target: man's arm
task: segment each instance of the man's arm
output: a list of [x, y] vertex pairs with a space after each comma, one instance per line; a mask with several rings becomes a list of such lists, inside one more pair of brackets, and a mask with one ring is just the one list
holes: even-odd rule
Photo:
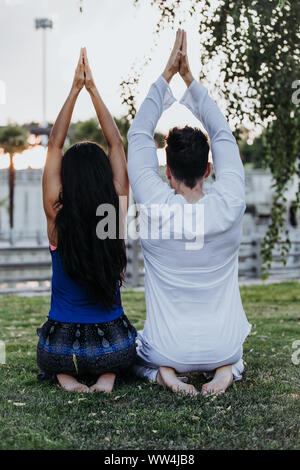
[[175, 100], [168, 85], [173, 76], [179, 70], [180, 54], [180, 50], [182, 39], [182, 31], [178, 29], [174, 46], [164, 72], [152, 86], [146, 98], [142, 104], [131, 126], [128, 136], [128, 172], [131, 185], [135, 198], [137, 202], [146, 204], [164, 201], [172, 191], [167, 183], [164, 183], [159, 176], [159, 169], [154, 134], [157, 123], [163, 111], [169, 107]]
[[175, 100], [171, 94], [168, 84], [161, 75], [156, 82], [152, 85], [148, 94], [134, 120], [128, 134], [128, 170], [130, 182], [136, 201], [139, 203], [161, 202], [169, 194], [171, 190], [168, 184], [163, 182], [159, 175], [159, 168], [156, 147], [154, 139], [154, 132], [158, 121], [163, 111], [169, 107]]
[[244, 170], [240, 155], [238, 146], [227, 122], [217, 105], [208, 95], [207, 89], [194, 80], [189, 65], [187, 56], [186, 33], [184, 33], [180, 71], [180, 73], [188, 88], [180, 102], [189, 108], [201, 122], [208, 133], [210, 140], [210, 144], [217, 181], [226, 186], [226, 191], [238, 200], [244, 200]]
[[208, 95], [207, 89], [194, 80], [191, 84], [180, 102], [189, 108], [193, 113], [201, 122], [208, 133], [210, 140], [212, 155], [217, 179], [223, 172], [235, 172], [244, 178], [244, 171], [239, 152], [238, 146], [226, 120], [216, 104]]

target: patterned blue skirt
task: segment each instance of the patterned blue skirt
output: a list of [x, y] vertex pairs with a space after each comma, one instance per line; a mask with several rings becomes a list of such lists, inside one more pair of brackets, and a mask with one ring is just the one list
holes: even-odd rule
[[40, 369], [39, 380], [48, 379], [56, 381], [56, 374], [66, 374], [77, 378], [94, 380], [104, 373], [109, 372], [118, 374], [126, 372], [135, 361], [136, 357], [136, 350], [135, 339], [137, 334], [135, 329], [124, 314], [119, 318], [110, 322], [94, 324], [62, 323], [50, 319], [37, 331], [39, 338], [37, 349], [37, 362]]

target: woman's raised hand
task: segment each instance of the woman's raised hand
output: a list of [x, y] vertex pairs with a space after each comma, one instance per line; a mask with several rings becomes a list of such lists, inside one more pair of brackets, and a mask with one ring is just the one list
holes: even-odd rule
[[72, 88], [74, 90], [78, 93], [85, 86], [89, 93], [95, 86], [88, 60], [87, 55], [86, 47], [82, 47], [80, 51], [80, 55], [78, 63], [75, 72]]
[[84, 68], [85, 80], [85, 86], [88, 92], [90, 92], [94, 87], [95, 89], [95, 85], [91, 70], [89, 65], [86, 48], [84, 46], [83, 51]]
[[182, 43], [181, 48], [181, 54], [180, 59], [179, 72], [181, 76], [185, 82], [188, 88], [194, 79], [190, 69], [190, 67], [187, 54], [187, 35], [185, 31], [183, 31]]
[[173, 76], [179, 71], [181, 55], [181, 51], [183, 38], [183, 30], [179, 29], [178, 28], [175, 41], [174, 46], [172, 51], [165, 69], [162, 75], [168, 83], [169, 83]]
[[76, 68], [73, 82], [72, 87], [75, 91], [80, 92], [81, 90], [84, 86], [85, 81], [84, 68], [84, 54], [83, 47], [82, 49], [81, 47], [79, 60]]

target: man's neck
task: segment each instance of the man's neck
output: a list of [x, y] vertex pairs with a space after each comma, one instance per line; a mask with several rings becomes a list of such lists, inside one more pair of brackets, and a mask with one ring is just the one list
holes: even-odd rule
[[186, 200], [187, 202], [191, 203], [195, 203], [203, 197], [204, 197], [203, 188], [203, 183], [202, 181], [198, 183], [197, 183], [195, 187], [193, 188], [192, 189], [182, 183], [181, 182], [175, 190], [176, 194], [181, 194]]

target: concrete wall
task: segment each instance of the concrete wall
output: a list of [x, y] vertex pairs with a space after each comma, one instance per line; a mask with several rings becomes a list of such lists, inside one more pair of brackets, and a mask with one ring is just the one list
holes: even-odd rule
[[[42, 177], [42, 170], [16, 170], [15, 202], [14, 225], [17, 238], [23, 242], [30, 239], [35, 240], [38, 234], [43, 236], [44, 243], [47, 243], [46, 231], [46, 219], [43, 211], [42, 198], [42, 189], [41, 185]], [[268, 224], [273, 191], [271, 188], [272, 181], [270, 173], [262, 170], [246, 170], [246, 195], [247, 209], [243, 223], [243, 230], [245, 237], [250, 236], [254, 232], [262, 237], [266, 230]], [[0, 170], [0, 202], [6, 198], [4, 205], [0, 204], [0, 243], [9, 240], [8, 196], [8, 179], [7, 170]], [[296, 178], [290, 185], [286, 194], [287, 200], [287, 212], [291, 202], [294, 198], [298, 189], [299, 182]], [[204, 191], [207, 190], [212, 183], [212, 179], [208, 179], [205, 183]], [[300, 227], [300, 221], [298, 216], [298, 224]], [[161, 166], [162, 177], [164, 172]]]
[[[15, 209], [14, 219], [15, 225], [15, 246], [10, 246], [10, 235], [8, 213], [8, 199], [4, 205], [0, 205], [0, 293], [31, 288], [40, 290], [49, 289], [51, 276], [51, 263], [46, 232], [46, 221], [42, 204], [42, 170], [16, 170]], [[243, 243], [240, 250], [240, 276], [247, 279], [259, 277], [261, 273], [260, 242], [267, 228], [272, 200], [271, 181], [271, 175], [261, 170], [246, 171], [246, 192], [247, 210], [243, 220]], [[287, 222], [287, 227], [290, 231], [291, 239], [297, 241], [293, 245], [286, 267], [274, 260], [272, 264], [272, 275], [281, 279], [295, 278], [300, 277], [300, 222], [297, 228], [292, 228]], [[142, 286], [144, 282], [144, 271], [142, 255], [139, 242], [128, 240], [127, 245], [128, 264], [127, 275], [127, 286]], [[0, 201], [8, 197], [8, 176], [6, 170], [0, 170]], [[287, 209], [295, 196], [298, 182], [296, 180], [290, 185], [287, 195]], [[213, 183], [211, 179], [206, 181], [204, 191]], [[42, 246], [37, 247], [37, 239]], [[134, 202], [131, 195], [130, 203]]]
[[[14, 227], [20, 238], [35, 238], [38, 230], [46, 237], [46, 220], [43, 209], [42, 196], [42, 170], [16, 170], [15, 198], [14, 211]], [[0, 238], [8, 238], [9, 227], [8, 204], [8, 174], [7, 170], [0, 170], [0, 201], [6, 200], [0, 207]]]

